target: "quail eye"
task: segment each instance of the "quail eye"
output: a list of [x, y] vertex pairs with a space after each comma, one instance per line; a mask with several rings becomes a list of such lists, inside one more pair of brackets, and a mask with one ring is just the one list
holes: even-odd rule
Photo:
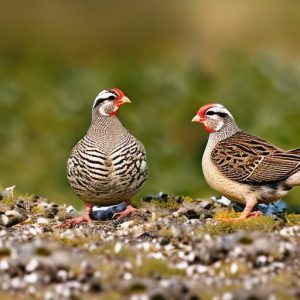
[[222, 118], [224, 118], [228, 115], [226, 113], [218, 112], [219, 113], [215, 113]]
[[212, 115], [216, 114], [216, 113], [212, 111], [209, 111], [205, 113], [207, 114], [205, 115], [209, 115], [207, 116]]

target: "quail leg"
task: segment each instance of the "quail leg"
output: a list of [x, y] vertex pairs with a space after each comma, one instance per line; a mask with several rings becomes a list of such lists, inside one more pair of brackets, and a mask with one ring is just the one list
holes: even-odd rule
[[222, 221], [227, 222], [234, 222], [245, 221], [251, 218], [259, 216], [263, 214], [259, 211], [253, 211], [252, 213], [252, 210], [257, 203], [257, 201], [255, 197], [251, 198], [248, 198], [248, 200], [246, 200], [246, 206], [245, 208], [239, 217], [235, 218], [218, 218], [216, 219]]
[[121, 212], [117, 213], [116, 212], [113, 216], [113, 219], [121, 219], [130, 215], [138, 211], [139, 210], [135, 208], [130, 204], [128, 204], [125, 210]]
[[89, 223], [91, 222], [90, 213], [92, 208], [92, 204], [90, 203], [85, 203], [85, 214], [81, 216], [70, 219], [66, 221], [57, 227], [60, 228], [64, 228], [64, 229], [72, 227], [78, 224], [85, 223]]

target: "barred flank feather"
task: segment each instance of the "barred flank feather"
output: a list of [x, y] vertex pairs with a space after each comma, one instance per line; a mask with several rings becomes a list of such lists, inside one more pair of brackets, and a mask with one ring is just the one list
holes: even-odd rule
[[93, 121], [86, 135], [74, 147], [68, 160], [67, 167], [67, 175], [71, 186], [78, 196], [85, 202], [96, 203], [100, 205], [109, 205], [118, 203], [131, 198], [139, 191], [145, 181], [147, 176], [146, 153], [144, 146], [124, 128], [120, 121], [115, 117], [110, 117], [98, 115]]

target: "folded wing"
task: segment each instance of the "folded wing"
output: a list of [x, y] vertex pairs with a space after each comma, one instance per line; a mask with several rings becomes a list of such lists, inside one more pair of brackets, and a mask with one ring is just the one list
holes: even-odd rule
[[300, 170], [300, 149], [297, 149], [286, 152], [275, 147], [266, 141], [255, 136], [240, 132], [237, 132], [236, 134], [218, 143], [217, 144], [212, 152], [211, 157], [212, 160], [218, 168], [220, 172], [228, 178], [242, 183], [253, 184], [267, 184], [285, 180], [290, 176]]

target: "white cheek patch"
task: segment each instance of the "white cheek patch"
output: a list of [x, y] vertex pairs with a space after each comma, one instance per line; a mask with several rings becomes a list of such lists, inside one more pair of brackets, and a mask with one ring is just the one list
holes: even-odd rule
[[110, 116], [109, 115], [106, 111], [105, 113], [104, 107], [105, 109], [105, 106], [101, 106], [100, 105], [99, 110], [100, 115], [106, 116]]
[[213, 129], [216, 131], [218, 131], [223, 128], [224, 124], [225, 123], [221, 120], [220, 119], [217, 123], [217, 126]]

